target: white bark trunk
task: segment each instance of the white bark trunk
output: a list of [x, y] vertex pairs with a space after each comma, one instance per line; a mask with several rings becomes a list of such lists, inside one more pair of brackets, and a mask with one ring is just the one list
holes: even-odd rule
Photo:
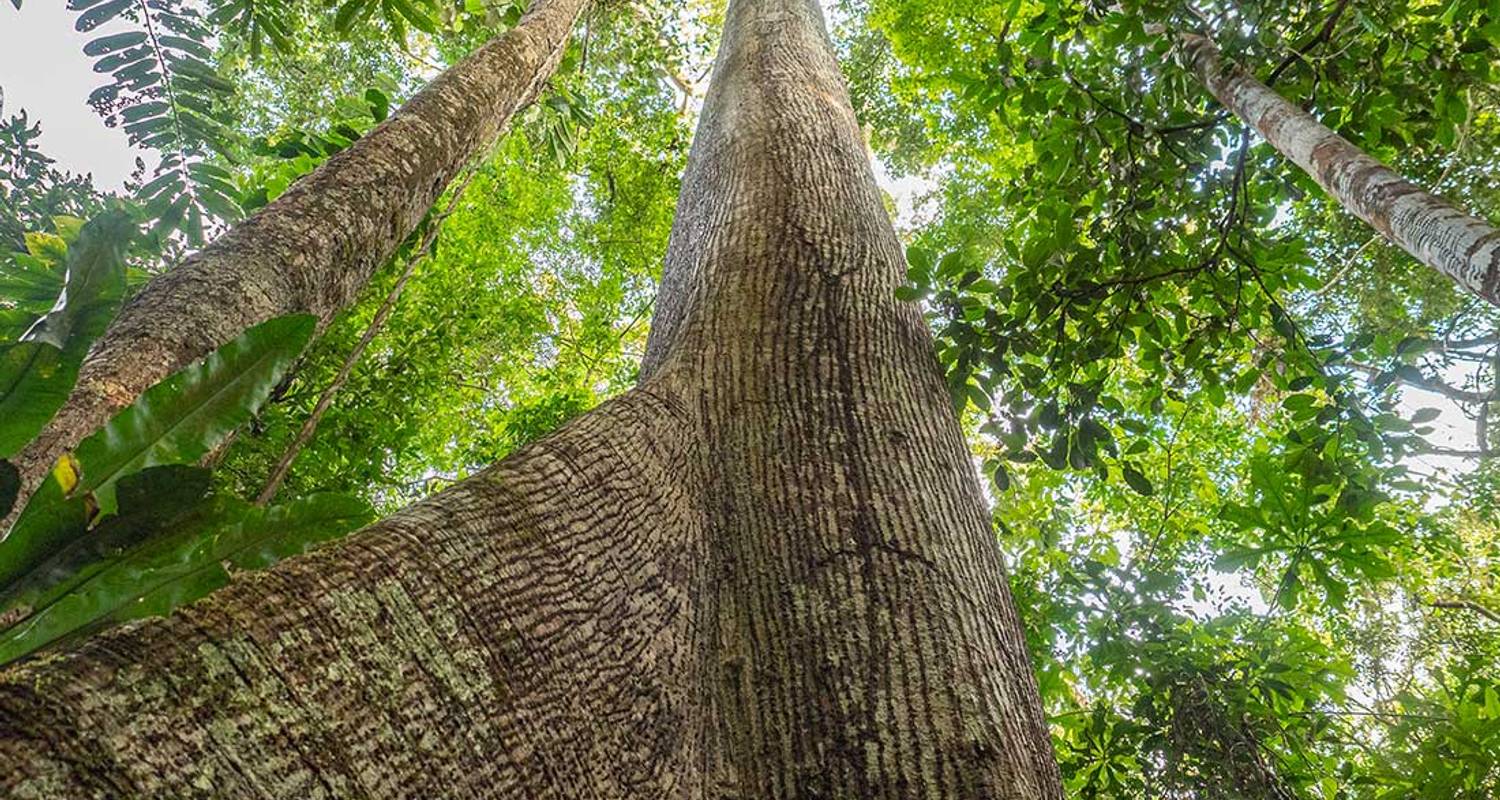
[[1225, 107], [1260, 133], [1274, 147], [1304, 170], [1343, 206], [1420, 261], [1492, 304], [1500, 305], [1500, 230], [1485, 220], [1473, 216], [1417, 186], [1362, 151], [1241, 68], [1222, 59], [1216, 46], [1203, 35], [1179, 34], [1186, 64]]

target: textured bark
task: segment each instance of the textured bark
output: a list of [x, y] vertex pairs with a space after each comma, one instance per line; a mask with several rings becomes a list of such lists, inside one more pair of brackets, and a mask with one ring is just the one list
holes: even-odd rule
[[714, 781], [741, 797], [1060, 797], [1033, 674], [983, 501], [918, 307], [893, 299], [905, 273], [902, 252], [884, 209], [815, 0], [735, 0], [687, 173], [643, 369], [646, 377], [687, 387], [705, 421], [706, 518], [714, 575], [704, 614], [713, 628], [712, 713], [715, 717]]
[[1202, 36], [1182, 33], [1179, 37], [1188, 66], [1224, 106], [1260, 133], [1266, 141], [1306, 172], [1343, 206], [1417, 259], [1492, 304], [1500, 305], [1500, 229], [1421, 189], [1365, 153], [1236, 65], [1224, 62], [1212, 41]]
[[814, 0], [732, 0], [712, 87], [689, 166], [640, 386], [496, 467], [339, 543], [235, 583], [175, 616], [106, 633], [74, 649], [0, 674], [0, 785], [18, 797], [66, 796], [664, 798], [1061, 798], [1059, 782], [1036, 686], [983, 500], [918, 309], [893, 299], [904, 267]]
[[702, 742], [690, 725], [703, 705], [690, 678], [702, 667], [692, 598], [703, 590], [705, 564], [692, 419], [676, 401], [640, 389], [493, 469], [328, 548], [248, 576], [174, 616], [104, 633], [71, 652], [21, 665], [0, 676], [0, 796], [8, 798], [430, 798], [439, 797], [592, 798], [667, 796], [694, 778]]
[[[495, 141], [517, 111], [530, 104], [561, 58], [569, 33], [588, 0], [538, 0], [518, 25], [440, 75], [383, 124], [292, 187], [286, 193], [174, 269], [157, 278], [128, 303], [85, 360], [72, 395], [48, 427], [17, 459], [26, 495], [35, 489], [57, 459], [150, 387], [258, 323], [282, 315], [309, 311], [325, 321], [352, 303], [369, 278], [411, 232], [457, 173]], [[0, 533], [8, 532], [10, 520], [0, 521]]]

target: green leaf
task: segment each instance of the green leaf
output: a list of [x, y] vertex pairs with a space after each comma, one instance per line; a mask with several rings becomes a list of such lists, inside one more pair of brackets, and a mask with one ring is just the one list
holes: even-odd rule
[[9, 264], [0, 262], [0, 297], [4, 297], [9, 305], [6, 325], [0, 332], [0, 340], [15, 342], [27, 330], [36, 319], [44, 315], [52, 308], [62, 291], [66, 274], [64, 269], [27, 255], [12, 254]]
[[391, 104], [389, 97], [383, 92], [375, 88], [368, 88], [363, 95], [370, 107], [372, 117], [377, 123], [383, 121], [389, 116]]
[[992, 476], [997, 491], [1004, 493], [1011, 487], [1011, 480], [1007, 470], [1003, 463], [995, 462], [993, 466]]
[[264, 568], [286, 558], [303, 553], [313, 546], [362, 527], [374, 519], [374, 510], [361, 498], [340, 494], [324, 493], [312, 495], [266, 509], [257, 517], [221, 536], [214, 551], [217, 560], [226, 561], [238, 569], [251, 570]]
[[905, 253], [910, 267], [909, 273], [914, 272], [921, 277], [919, 283], [928, 283], [934, 263], [934, 256], [930, 251], [917, 247], [909, 247]]
[[140, 120], [165, 114], [171, 110], [168, 103], [157, 101], [152, 101], [131, 106], [121, 110], [119, 118], [126, 123], [132, 123]]
[[63, 291], [50, 312], [32, 324], [17, 343], [0, 349], [0, 458], [14, 455], [43, 428], [71, 392], [79, 366], [91, 343], [109, 324], [123, 296], [125, 281], [124, 253], [134, 232], [134, 224], [127, 213], [118, 211], [105, 213], [83, 227], [76, 242], [68, 249]]
[[118, 17], [122, 12], [136, 4], [137, 0], [109, 0], [93, 7], [81, 14], [76, 21], [75, 29], [80, 32], [90, 31], [99, 26]]
[[83, 497], [68, 498], [63, 488], [54, 477], [49, 476], [38, 491], [31, 497], [6, 538], [0, 542], [0, 586], [7, 586], [33, 569], [53, 554], [87, 532], [90, 512]]
[[0, 348], [0, 456], [11, 457], [21, 450], [47, 423], [66, 399], [76, 379], [78, 363], [67, 359], [62, 351], [52, 345], [38, 342], [22, 342]]
[[60, 263], [65, 260], [68, 247], [67, 243], [60, 236], [43, 232], [27, 232], [24, 236], [24, 241], [27, 252], [34, 257], [49, 263]]
[[145, 470], [125, 477], [119, 483], [120, 514], [105, 521], [86, 535], [75, 538], [22, 577], [0, 588], [0, 611], [42, 607], [73, 588], [97, 570], [97, 564], [115, 557], [161, 530], [167, 524], [195, 510], [208, 493], [211, 477], [210, 470], [186, 465], [168, 465]]
[[162, 46], [188, 53], [200, 59], [210, 59], [214, 56], [212, 50], [203, 44], [194, 40], [179, 36], [164, 35], [158, 39]]
[[1135, 467], [1127, 462], [1122, 464], [1123, 477], [1132, 490], [1143, 496], [1149, 497], [1154, 495], [1154, 488], [1151, 482]]
[[229, 569], [258, 569], [363, 526], [374, 516], [369, 506], [360, 499], [339, 495], [314, 495], [264, 510], [239, 501], [220, 498], [124, 554], [79, 573], [63, 593], [53, 592], [33, 608], [30, 614], [0, 634], [0, 663], [12, 661], [62, 638], [108, 622], [160, 615], [204, 596], [229, 582]]
[[1434, 421], [1442, 414], [1440, 409], [1428, 407], [1418, 410], [1410, 420], [1413, 424], [1418, 425]]
[[72, 338], [75, 331], [92, 339], [106, 326], [123, 294], [125, 274], [124, 254], [136, 229], [127, 211], [112, 211], [104, 213], [84, 227], [77, 242], [67, 250], [67, 268], [63, 292], [51, 311], [40, 319], [21, 337], [23, 341], [45, 342], [64, 350], [77, 343]]
[[95, 493], [102, 511], [109, 512], [115, 507], [110, 489], [122, 476], [156, 464], [196, 463], [229, 433], [249, 420], [313, 335], [316, 319], [309, 315], [291, 315], [257, 325], [209, 356], [144, 392], [137, 402], [111, 420], [104, 428], [84, 441], [75, 452], [83, 474], [77, 493]]
[[1068, 466], [1069, 440], [1068, 432], [1064, 430], [1055, 434], [1048, 449], [1039, 453], [1042, 461], [1054, 470], [1063, 470]]
[[152, 49], [141, 45], [141, 47], [134, 47], [129, 50], [121, 50], [95, 62], [95, 72], [113, 72], [131, 65], [150, 59]]
[[356, 18], [372, 6], [372, 0], [347, 0], [337, 9], [334, 26], [336, 31], [343, 33], [347, 32], [352, 26]]
[[91, 41], [84, 46], [83, 50], [86, 55], [97, 57], [143, 43], [147, 40], [147, 36], [144, 32], [136, 31], [129, 31], [99, 38]]
[[0, 460], [0, 518], [6, 517], [13, 508], [19, 494], [20, 484], [19, 470], [9, 461]]
[[263, 510], [237, 501], [224, 501], [221, 518], [228, 521], [185, 531], [176, 537], [147, 545], [129, 561], [136, 567], [165, 562], [166, 568], [152, 570], [136, 583], [134, 602], [121, 604], [111, 617], [115, 621], [161, 615], [211, 592], [227, 581], [226, 567], [241, 570], [261, 569], [367, 525], [375, 516], [368, 503], [358, 498], [337, 494], [316, 494]]
[[388, 0], [402, 16], [418, 29], [430, 34], [436, 34], [437, 28], [434, 22], [424, 13], [408, 0]]

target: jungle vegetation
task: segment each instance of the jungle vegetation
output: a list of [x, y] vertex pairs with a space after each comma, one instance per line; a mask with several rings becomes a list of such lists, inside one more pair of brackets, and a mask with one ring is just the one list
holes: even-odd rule
[[72, 16], [100, 85], [84, 101], [142, 153], [125, 187], [102, 187], [41, 147], [48, 120], [0, 106], [0, 787], [15, 797], [770, 797], [1486, 800], [1500, 795], [1500, 234], [1500, 0], [531, 0], [67, 0]]

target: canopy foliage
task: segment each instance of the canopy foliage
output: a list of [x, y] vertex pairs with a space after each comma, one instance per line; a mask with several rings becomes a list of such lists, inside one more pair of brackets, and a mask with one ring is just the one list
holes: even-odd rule
[[[842, 0], [826, 3], [843, 65], [908, 250], [909, 282], [899, 295], [927, 310], [953, 395], [995, 502], [994, 521], [1028, 631], [1069, 792], [1079, 798], [1486, 798], [1500, 795], [1500, 479], [1490, 407], [1500, 392], [1500, 314], [1375, 235], [1217, 104], [1175, 59], [1173, 31], [1209, 33], [1228, 56], [1376, 157], [1477, 215], [1498, 221], [1500, 0], [1338, 0], [1315, 4], [1214, 0]], [[354, 306], [215, 415], [183, 409], [195, 439], [128, 462], [109, 489], [71, 485], [66, 463], [29, 508], [31, 532], [0, 545], [0, 574], [24, 576], [0, 594], [3, 658], [125, 617], [118, 604], [147, 597], [155, 614], [218, 586], [234, 570], [262, 566], [467, 476], [632, 384], [723, 1], [613, 0], [590, 10], [541, 101], [435, 210]], [[0, 245], [14, 253], [0, 267], [1, 403], [52, 403], [98, 326], [48, 345], [31, 333], [112, 223], [130, 222], [97, 260], [130, 291], [360, 137], [435, 73], [520, 18], [513, 0], [69, 0], [102, 86], [86, 100], [143, 151], [135, 180], [103, 190], [53, 164], [37, 147], [37, 121], [16, 108], [0, 124]], [[280, 506], [249, 507], [413, 258], [413, 278], [292, 464]], [[259, 354], [253, 332], [173, 381], [214, 381], [215, 360]], [[144, 416], [170, 413], [191, 391], [161, 387]], [[171, 494], [171, 514], [143, 513], [149, 491]], [[102, 438], [78, 457], [126, 463]], [[30, 437], [7, 418], [0, 441]]]

